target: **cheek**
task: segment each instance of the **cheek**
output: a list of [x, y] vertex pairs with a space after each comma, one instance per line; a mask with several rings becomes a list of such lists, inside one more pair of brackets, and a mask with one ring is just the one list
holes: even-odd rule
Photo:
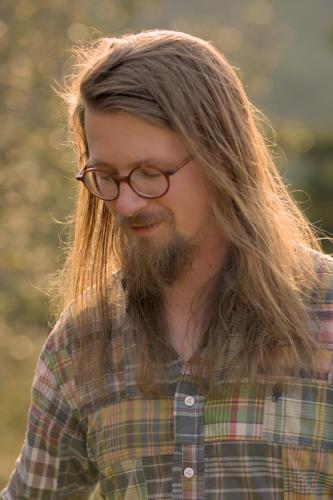
[[192, 235], [202, 230], [210, 218], [211, 209], [210, 206], [209, 198], [206, 191], [202, 189], [185, 189], [176, 195], [173, 192], [173, 196], [168, 199], [168, 206], [173, 212], [177, 229], [184, 234]]

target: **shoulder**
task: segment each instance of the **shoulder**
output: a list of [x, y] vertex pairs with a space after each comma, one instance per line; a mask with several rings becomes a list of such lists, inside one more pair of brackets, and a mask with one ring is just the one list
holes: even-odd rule
[[319, 340], [322, 346], [330, 351], [333, 350], [333, 258], [328, 255], [315, 252], [317, 287], [316, 293], [313, 302], [313, 307], [315, 318], [319, 328]]
[[76, 385], [75, 366], [75, 360], [77, 347], [77, 332], [70, 307], [66, 308], [60, 316], [46, 340], [41, 350], [35, 374], [33, 388], [43, 394], [51, 391], [53, 393], [62, 394], [69, 405], [76, 408], [78, 404]]
[[[120, 278], [119, 273], [112, 276], [112, 282], [107, 289], [104, 302], [94, 290], [86, 289], [82, 298], [70, 304], [60, 315], [47, 339], [43, 349], [50, 353], [58, 353], [66, 350], [75, 356], [80, 346], [95, 339], [97, 341], [102, 328], [103, 319], [109, 327], [110, 336], [117, 335], [118, 328], [122, 323], [124, 315], [124, 295]], [[105, 318], [102, 312], [104, 306]]]
[[48, 336], [42, 350], [49, 354], [53, 354], [64, 349], [72, 350], [74, 348], [77, 341], [77, 336], [78, 334], [72, 306], [68, 306], [60, 315]]
[[333, 304], [333, 258], [329, 255], [317, 252], [315, 253], [316, 269], [316, 273], [318, 281], [318, 298], [320, 303]]
[[[121, 306], [123, 299], [119, 295], [118, 285], [108, 289], [107, 297], [102, 307], [97, 295], [87, 290], [82, 300], [71, 304], [62, 312], [45, 342], [40, 356], [42, 362], [47, 364], [57, 379], [58, 385], [64, 388], [69, 398], [79, 397], [79, 383], [83, 376], [83, 372], [97, 355], [102, 345], [110, 354], [110, 360], [121, 358], [122, 344], [122, 315], [124, 310]], [[81, 364], [83, 359], [87, 361], [86, 365]]]

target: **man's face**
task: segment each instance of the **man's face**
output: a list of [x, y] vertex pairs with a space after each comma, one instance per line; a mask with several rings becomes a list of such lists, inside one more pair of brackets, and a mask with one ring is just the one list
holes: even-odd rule
[[[163, 254], [165, 249], [172, 249], [173, 255], [183, 251], [192, 261], [207, 246], [207, 242], [216, 239], [218, 230], [212, 215], [208, 183], [199, 166], [194, 159], [169, 178], [170, 186], [166, 194], [158, 199], [146, 199], [136, 194], [126, 182], [121, 182], [119, 186], [119, 195], [117, 199], [104, 202], [126, 235], [126, 245], [133, 250], [132, 255], [139, 251], [142, 260], [146, 257], [148, 266], [153, 255]], [[85, 129], [89, 150], [89, 166], [101, 165], [116, 176], [126, 176], [139, 163], [160, 168], [165, 171], [170, 170], [182, 162], [189, 154], [179, 137], [172, 130], [155, 126], [140, 118], [124, 112], [104, 113], [86, 110]]]

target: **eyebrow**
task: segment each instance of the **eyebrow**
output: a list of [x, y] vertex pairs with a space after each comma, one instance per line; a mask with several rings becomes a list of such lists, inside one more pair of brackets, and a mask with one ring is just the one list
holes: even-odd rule
[[[155, 158], [151, 157], [149, 158], [145, 158], [141, 160], [134, 161], [129, 163], [128, 166], [133, 168], [144, 165], [160, 165], [171, 166], [175, 164], [176, 163], [169, 160], [168, 160], [160, 158]], [[112, 164], [108, 162], [98, 159], [91, 159], [86, 162], [86, 167], [103, 166], [110, 168], [111, 168], [117, 171], [119, 169]]]

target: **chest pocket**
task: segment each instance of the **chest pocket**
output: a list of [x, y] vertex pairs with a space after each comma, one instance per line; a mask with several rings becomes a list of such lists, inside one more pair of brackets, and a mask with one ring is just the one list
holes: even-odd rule
[[268, 390], [265, 399], [262, 435], [263, 439], [276, 443], [324, 449], [333, 451], [333, 388], [331, 384], [321, 381], [311, 381], [304, 379], [295, 380], [281, 386], [273, 386], [272, 390]]
[[222, 383], [219, 389], [219, 397], [214, 400], [207, 400], [204, 407], [203, 421], [204, 425], [204, 438], [206, 442], [212, 442], [236, 440], [260, 440], [262, 433], [262, 426], [264, 415], [264, 408], [266, 389], [264, 383], [249, 384], [246, 380], [239, 383], [228, 382]]
[[304, 446], [316, 449], [333, 450], [333, 385], [321, 380], [290, 379], [281, 385], [262, 380], [255, 384], [249, 384], [244, 381], [239, 384], [225, 383], [221, 390], [221, 397], [215, 401], [207, 401], [204, 410], [204, 434], [206, 442], [233, 440], [255, 440], [287, 445]]
[[315, 500], [333, 498], [333, 389], [331, 384], [320, 380], [312, 381], [304, 379], [300, 379], [296, 381], [290, 381], [279, 389], [275, 386], [272, 391], [268, 391], [265, 400], [262, 439], [280, 447], [285, 498], [296, 500]]
[[[207, 402], [204, 412], [204, 433], [206, 442], [219, 446], [231, 441], [234, 447], [238, 441], [240, 451], [235, 456], [244, 457], [243, 470], [248, 470], [245, 449], [251, 449], [252, 457], [263, 457], [263, 445], [265, 445], [264, 470], [269, 470], [268, 476], [281, 485], [283, 491], [280, 498], [298, 500], [315, 500], [333, 498], [333, 386], [324, 380], [288, 379], [282, 386], [270, 381], [260, 381], [252, 385], [245, 382], [238, 384], [224, 384], [220, 400]], [[218, 466], [223, 467], [223, 462], [217, 460]], [[252, 477], [246, 479], [251, 482]], [[260, 478], [264, 481], [264, 475]]]

